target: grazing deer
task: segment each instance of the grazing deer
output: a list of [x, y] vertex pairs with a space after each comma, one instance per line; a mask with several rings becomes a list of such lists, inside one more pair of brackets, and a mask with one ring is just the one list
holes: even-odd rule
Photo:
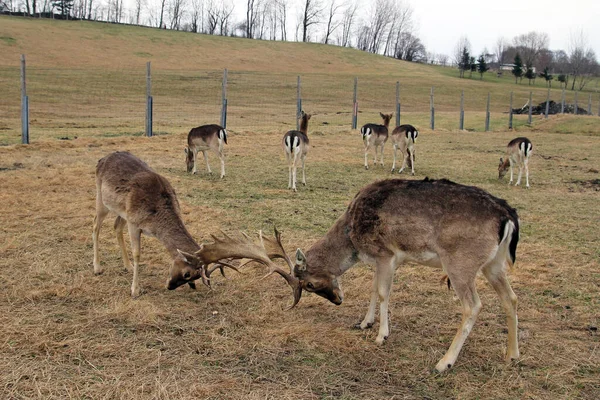
[[[508, 359], [517, 359], [519, 355], [517, 336], [517, 299], [506, 276], [507, 265], [512, 266], [515, 261], [519, 234], [519, 223], [517, 212], [504, 201], [476, 187], [465, 186], [445, 180], [415, 181], [394, 179], [375, 182], [361, 189], [344, 213], [323, 238], [317, 242], [305, 253], [297, 249], [294, 264], [276, 244], [281, 242], [276, 230], [276, 240], [264, 241], [262, 253], [256, 245], [252, 250], [244, 249], [237, 243], [223, 244], [232, 251], [238, 250], [240, 255], [263, 262], [267, 256], [284, 258], [290, 268], [290, 273], [271, 267], [271, 271], [282, 275], [295, 292], [292, 307], [298, 303], [303, 290], [315, 293], [338, 305], [343, 302], [343, 293], [337, 278], [360, 260], [376, 266], [368, 312], [358, 327], [364, 330], [374, 324], [377, 300], [380, 302], [380, 325], [376, 343], [381, 344], [389, 336], [388, 310], [391, 287], [396, 266], [408, 261], [442, 268], [448, 276], [456, 293], [462, 304], [462, 322], [447, 352], [437, 364], [436, 369], [442, 372], [453, 366], [460, 351], [475, 322], [481, 306], [475, 283], [477, 273], [481, 270], [500, 298], [508, 320]], [[223, 251], [222, 258], [231, 257], [231, 252]]]
[[301, 161], [302, 167], [302, 183], [306, 186], [305, 171], [305, 159], [309, 149], [309, 139], [307, 135], [308, 127], [308, 122], [311, 118], [311, 115], [302, 111], [300, 117], [300, 130], [291, 130], [286, 133], [283, 138], [283, 147], [288, 163], [288, 187], [295, 191], [297, 190], [296, 185], [296, 171], [299, 161]]
[[208, 160], [207, 151], [212, 150], [219, 156], [221, 164], [221, 178], [225, 177], [225, 165], [223, 149], [225, 143], [227, 145], [227, 132], [225, 128], [215, 124], [211, 124], [193, 128], [188, 135], [188, 143], [185, 148], [187, 172], [197, 173], [197, 155], [200, 150], [203, 154], [209, 174], [212, 173]]
[[414, 175], [415, 149], [414, 144], [415, 146], [416, 139], [419, 133], [414, 126], [406, 124], [398, 126], [394, 129], [391, 136], [394, 150], [394, 159], [391, 171], [392, 173], [394, 171], [396, 164], [397, 151], [399, 147], [403, 160], [402, 167], [397, 171], [401, 174], [408, 163], [411, 169], [411, 175]]
[[187, 283], [191, 288], [195, 288], [194, 280], [201, 278], [207, 285], [210, 273], [203, 264], [196, 264], [186, 259], [184, 253], [197, 251], [201, 248], [193, 239], [181, 220], [179, 204], [174, 190], [167, 179], [153, 171], [147, 164], [128, 152], [114, 152], [99, 160], [96, 169], [96, 215], [93, 222], [94, 274], [100, 274], [104, 271], [99, 262], [98, 240], [102, 222], [110, 211], [117, 214], [114, 226], [126, 269], [130, 269], [131, 265], [124, 242], [123, 229], [127, 225], [130, 237], [133, 256], [133, 280], [130, 292], [134, 298], [141, 294], [138, 274], [139, 266], [141, 233], [155, 237], [166, 247], [173, 259], [167, 283], [168, 290]]
[[502, 179], [510, 166], [510, 179], [509, 184], [512, 184], [513, 180], [513, 164], [517, 164], [519, 171], [517, 181], [515, 186], [520, 185], [523, 169], [525, 169], [526, 179], [526, 187], [530, 188], [528, 177], [528, 164], [533, 148], [531, 141], [527, 138], [523, 137], [519, 137], [510, 141], [507, 147], [506, 158], [504, 161], [501, 157], [498, 169], [499, 175], [499, 179]]
[[393, 115], [394, 114], [384, 114], [380, 112], [380, 116], [382, 117], [384, 124], [380, 125], [370, 123], [365, 125], [361, 128], [361, 132], [365, 148], [365, 169], [368, 169], [368, 153], [372, 145], [375, 151], [374, 160], [374, 166], [377, 162], [378, 147], [380, 147], [380, 151], [381, 157], [380, 161], [382, 166], [384, 165], [383, 154], [385, 144], [388, 138], [388, 131], [389, 123]]

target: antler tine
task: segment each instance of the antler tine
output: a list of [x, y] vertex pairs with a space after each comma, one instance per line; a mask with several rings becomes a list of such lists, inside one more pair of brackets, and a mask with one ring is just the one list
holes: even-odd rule
[[281, 241], [281, 233], [274, 226], [274, 234], [275, 240], [271, 239], [267, 237], [263, 236], [262, 231], [259, 231], [259, 235], [261, 242], [267, 253], [270, 258], [281, 258], [285, 260], [290, 270], [289, 274], [294, 275], [294, 267], [293, 263], [285, 251]]

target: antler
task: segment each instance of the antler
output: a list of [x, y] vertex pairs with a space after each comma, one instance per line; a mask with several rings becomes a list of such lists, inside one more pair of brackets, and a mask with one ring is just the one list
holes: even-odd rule
[[[233, 238], [222, 232], [223, 238], [219, 238], [212, 235], [215, 243], [205, 244], [194, 254], [199, 258], [201, 262], [207, 266], [210, 264], [215, 263], [213, 267], [206, 272], [207, 277], [218, 268], [222, 270], [222, 266], [237, 269], [230, 264], [230, 261], [236, 259], [249, 259], [260, 263], [268, 267], [270, 271], [265, 277], [270, 275], [276, 272], [281, 275], [292, 288], [294, 292], [294, 301], [292, 305], [289, 309], [293, 308], [300, 300], [302, 289], [297, 278], [293, 275], [293, 265], [291, 260], [285, 252], [281, 243], [281, 233], [275, 228], [275, 239], [271, 239], [263, 236], [262, 231], [259, 231], [259, 235], [260, 245], [255, 244], [248, 235], [242, 233], [243, 238]], [[271, 259], [280, 258], [285, 260], [290, 268], [290, 273], [286, 272], [277, 266]]]

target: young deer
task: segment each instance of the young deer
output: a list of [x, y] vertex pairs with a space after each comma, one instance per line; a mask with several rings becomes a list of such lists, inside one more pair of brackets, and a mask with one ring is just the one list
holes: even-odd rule
[[225, 177], [225, 165], [223, 149], [225, 143], [227, 145], [227, 131], [219, 125], [211, 124], [194, 128], [189, 132], [187, 141], [188, 143], [185, 148], [187, 172], [197, 173], [197, 156], [199, 151], [202, 152], [207, 166], [208, 172], [212, 173], [208, 160], [207, 151], [212, 150], [219, 156], [221, 164], [221, 178]]
[[104, 271], [99, 262], [98, 240], [102, 222], [110, 211], [117, 214], [114, 226], [126, 269], [130, 269], [131, 265], [124, 242], [123, 229], [127, 225], [130, 237], [133, 256], [133, 280], [131, 288], [132, 297], [138, 297], [141, 293], [138, 274], [139, 266], [141, 233], [155, 237], [166, 247], [173, 259], [167, 283], [168, 290], [187, 283], [191, 288], [195, 288], [194, 280], [201, 278], [206, 285], [211, 272], [207, 271], [205, 266], [186, 259], [183, 253], [198, 251], [200, 247], [191, 236], [181, 220], [179, 204], [174, 190], [167, 179], [156, 173], [145, 163], [128, 152], [114, 152], [99, 160], [96, 169], [96, 215], [93, 222], [94, 274], [100, 274]]
[[295, 191], [297, 190], [296, 185], [296, 171], [299, 161], [301, 161], [302, 167], [302, 183], [306, 186], [305, 171], [305, 159], [309, 149], [309, 139], [307, 135], [308, 125], [311, 115], [302, 111], [300, 117], [300, 130], [291, 130], [286, 133], [283, 138], [283, 147], [288, 164], [288, 187]]
[[519, 137], [510, 141], [507, 147], [506, 158], [504, 161], [501, 157], [498, 169], [499, 175], [499, 179], [502, 179], [510, 166], [510, 179], [509, 184], [513, 183], [513, 164], [517, 164], [519, 171], [517, 181], [515, 185], [520, 185], [523, 168], [525, 169], [526, 179], [526, 187], [530, 188], [528, 177], [528, 164], [533, 148], [531, 141], [527, 138], [523, 137]]
[[[464, 186], [445, 180], [426, 180], [421, 181], [399, 180], [386, 180], [373, 183], [361, 189], [350, 204], [347, 210], [335, 223], [328, 233], [305, 253], [298, 249], [295, 256], [295, 266], [281, 249], [277, 250], [273, 240], [263, 243], [263, 253], [256, 248], [244, 252], [236, 242], [223, 247], [238, 250], [247, 258], [256, 259], [259, 252], [263, 261], [267, 256], [285, 258], [290, 268], [290, 273], [272, 267], [272, 271], [283, 276], [294, 291], [294, 306], [299, 302], [303, 290], [315, 293], [338, 305], [343, 302], [343, 293], [337, 278], [360, 260], [376, 266], [368, 312], [358, 327], [364, 330], [374, 324], [377, 300], [380, 300], [380, 325], [376, 343], [381, 344], [389, 336], [388, 310], [391, 287], [396, 266], [408, 261], [443, 268], [462, 304], [462, 323], [449, 349], [435, 367], [442, 373], [454, 364], [461, 349], [474, 324], [481, 307], [475, 284], [477, 273], [481, 270], [500, 298], [508, 320], [508, 342], [507, 359], [517, 359], [519, 355], [517, 336], [517, 299], [506, 276], [506, 268], [515, 262], [519, 233], [518, 213], [504, 201], [476, 187]], [[231, 253], [223, 252], [222, 257], [230, 257]], [[276, 240], [280, 243], [279, 235], [276, 231]]]
[[403, 160], [402, 166], [398, 171], [398, 173], [402, 173], [407, 164], [408, 164], [411, 169], [411, 175], [414, 175], [415, 149], [414, 144], [415, 146], [416, 139], [419, 133], [414, 126], [406, 124], [398, 126], [394, 129], [391, 136], [394, 150], [394, 159], [391, 171], [392, 173], [394, 171], [396, 164], [397, 151], [399, 147]]
[[384, 146], [388, 138], [388, 131], [389, 123], [393, 115], [394, 114], [384, 114], [380, 112], [380, 116], [382, 117], [384, 124], [380, 125], [370, 123], [365, 125], [361, 128], [361, 132], [365, 148], [365, 153], [364, 155], [365, 159], [364, 163], [365, 169], [368, 169], [368, 153], [372, 145], [375, 151], [374, 160], [374, 166], [377, 162], [377, 157], [378, 147], [380, 147], [380, 151], [381, 157], [380, 161], [382, 166], [384, 165], [383, 156]]

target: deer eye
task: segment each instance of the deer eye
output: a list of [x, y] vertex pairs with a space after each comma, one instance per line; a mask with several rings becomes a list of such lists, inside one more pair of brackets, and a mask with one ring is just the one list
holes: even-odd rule
[[316, 289], [315, 288], [312, 282], [308, 282], [307, 284], [307, 288], [312, 290]]
[[183, 277], [185, 278], [183, 279], [188, 279], [192, 276], [191, 275], [189, 271], [185, 273], [184, 273]]

